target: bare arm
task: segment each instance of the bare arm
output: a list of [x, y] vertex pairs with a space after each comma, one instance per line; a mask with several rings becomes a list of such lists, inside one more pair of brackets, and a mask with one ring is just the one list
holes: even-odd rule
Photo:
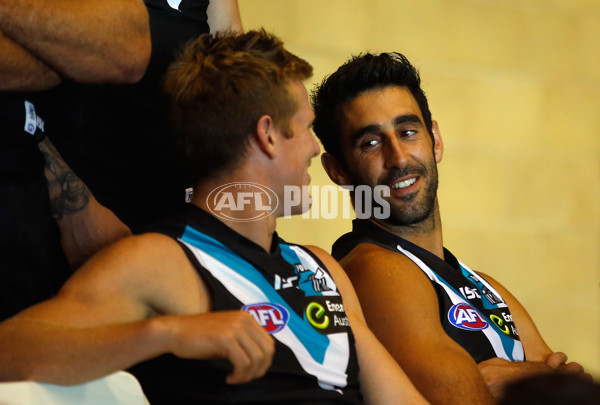
[[517, 299], [505, 288], [499, 283], [488, 275], [480, 273], [480, 275], [486, 279], [502, 297], [508, 306], [518, 331], [520, 339], [523, 345], [527, 361], [532, 361], [545, 362], [552, 351], [545, 342], [531, 318], [525, 309]]
[[358, 246], [341, 262], [355, 288], [370, 328], [391, 354], [418, 389], [432, 404], [463, 404], [467, 403], [492, 404], [494, 401], [475, 362], [469, 354], [446, 334], [441, 325], [437, 297], [428, 279], [408, 258], [375, 246], [363, 244]]
[[213, 34], [220, 31], [238, 31], [242, 33], [243, 29], [237, 0], [219, 0], [210, 2], [207, 10], [208, 22], [210, 29], [210, 33]]
[[48, 183], [52, 213], [61, 232], [61, 243], [68, 261], [72, 269], [78, 268], [95, 253], [103, 247], [115, 241], [131, 234], [130, 230], [113, 212], [102, 205], [96, 200], [85, 184], [70, 168], [64, 161], [49, 139], [45, 138], [39, 145], [46, 162], [44, 174]]
[[319, 248], [309, 247], [323, 262], [327, 267], [335, 281], [336, 285], [342, 296], [346, 313], [349, 318], [355, 341], [360, 370], [359, 376], [361, 387], [361, 391], [367, 404], [389, 405], [404, 404], [424, 404], [428, 403], [411, 382], [403, 371], [369, 329], [366, 325], [358, 299], [350, 281], [337, 262], [330, 256]]
[[222, 358], [229, 359], [235, 368], [226, 381], [230, 383], [244, 382], [263, 375], [270, 363], [274, 349], [273, 340], [250, 315], [241, 311], [206, 313], [209, 305], [205, 288], [181, 249], [176, 242], [162, 235], [147, 234], [127, 238], [101, 252], [93, 258], [70, 279], [56, 298], [37, 305], [0, 324], [0, 380], [28, 379], [63, 384], [74, 384], [94, 379], [164, 353], [172, 353], [181, 357], [199, 359]]
[[36, 91], [45, 90], [53, 87], [60, 83], [61, 79], [57, 73], [21, 46], [5, 36], [0, 32], [0, 60], [0, 91]]
[[141, 0], [88, 0], [83, 2], [76, 0], [0, 0], [0, 31], [17, 43], [21, 45], [63, 77], [82, 82], [136, 82], [142, 77], [148, 61], [150, 52], [150, 40], [147, 13]]
[[553, 372], [561, 372], [579, 375], [585, 378], [592, 378], [584, 370], [582, 366], [575, 362], [567, 363], [567, 355], [561, 352], [553, 352], [545, 342], [528, 313], [519, 301], [503, 286], [488, 275], [481, 274], [497, 290], [504, 299], [510, 310], [526, 354], [526, 362], [513, 363], [500, 359], [492, 359], [479, 363], [479, 367], [490, 391], [496, 396], [501, 395], [506, 385], [511, 382], [535, 374]]

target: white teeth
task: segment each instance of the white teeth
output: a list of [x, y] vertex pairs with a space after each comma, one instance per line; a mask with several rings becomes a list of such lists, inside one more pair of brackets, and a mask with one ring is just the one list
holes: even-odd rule
[[415, 183], [416, 182], [416, 178], [411, 178], [404, 181], [399, 182], [392, 185], [392, 188], [398, 189], [402, 189], [407, 187]]

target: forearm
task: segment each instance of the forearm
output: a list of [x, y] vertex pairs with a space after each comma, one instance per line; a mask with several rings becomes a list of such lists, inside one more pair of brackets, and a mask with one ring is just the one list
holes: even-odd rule
[[0, 340], [2, 347], [0, 354], [0, 381], [29, 380], [65, 385], [77, 384], [99, 378], [115, 371], [125, 369], [137, 363], [154, 357], [164, 352], [166, 339], [152, 320], [90, 328], [73, 328], [36, 320], [20, 319], [7, 320], [0, 327]]
[[210, 1], [207, 11], [207, 15], [211, 35], [221, 31], [235, 31], [242, 32], [243, 30], [242, 23], [237, 0], [219, 0], [219, 1]]
[[86, 316], [73, 322], [81, 327], [70, 326], [73, 321], [65, 323], [52, 323], [47, 321], [55, 316], [58, 308], [67, 319], [82, 316], [75, 308], [55, 303], [59, 298], [41, 304], [0, 325], [0, 381], [23, 379], [67, 385], [85, 382], [131, 366], [165, 353], [171, 353], [179, 357], [190, 359], [227, 359], [233, 364], [233, 371], [226, 378], [227, 383], [233, 384], [246, 382], [264, 375], [270, 365], [274, 351], [274, 341], [248, 313], [241, 311], [230, 311], [193, 315], [159, 316], [151, 319], [98, 326], [86, 325]]
[[107, 208], [99, 204], [83, 181], [76, 175], [64, 161], [52, 143], [47, 138], [39, 144], [40, 150], [44, 156], [46, 164], [44, 173], [47, 180], [51, 204], [52, 214], [56, 221], [61, 233], [61, 244], [71, 268], [75, 269], [79, 267], [97, 251], [113, 242], [131, 234], [130, 229]]
[[484, 380], [475, 362], [463, 348], [447, 340], [427, 342], [426, 333], [409, 339], [401, 336], [397, 338], [398, 346], [390, 346], [391, 353], [414, 384], [431, 404], [449, 405], [476, 404], [494, 404], [494, 398], [487, 388]]
[[0, 29], [5, 35], [24, 47], [55, 70], [63, 77], [84, 82], [135, 82], [143, 76], [150, 52], [150, 40], [147, 14], [143, 3], [138, 0], [90, 0], [84, 1], [70, 0], [0, 0]]
[[48, 66], [34, 56], [28, 51], [10, 39], [5, 36], [0, 31], [0, 55], [2, 55], [0, 62], [0, 91], [41, 91], [56, 86], [61, 80], [58, 74]]

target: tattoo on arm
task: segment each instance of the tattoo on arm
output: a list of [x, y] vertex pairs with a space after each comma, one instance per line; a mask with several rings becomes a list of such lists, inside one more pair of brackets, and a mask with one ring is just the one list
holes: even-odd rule
[[85, 209], [89, 202], [91, 192], [85, 184], [71, 169], [62, 158], [57, 150], [47, 137], [43, 141], [39, 143], [39, 148], [45, 158], [45, 168], [44, 172], [48, 185], [52, 212], [52, 216], [56, 219], [61, 219], [65, 216]]

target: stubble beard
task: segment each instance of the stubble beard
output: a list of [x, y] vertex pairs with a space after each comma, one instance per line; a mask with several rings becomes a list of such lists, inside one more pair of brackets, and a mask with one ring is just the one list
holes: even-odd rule
[[[436, 201], [438, 185], [438, 178], [437, 165], [433, 159], [426, 165], [410, 165], [403, 169], [396, 169], [391, 171], [382, 179], [377, 183], [381, 185], [388, 185], [395, 179], [401, 178], [410, 174], [415, 174], [419, 175], [421, 180], [427, 182], [422, 194], [414, 193], [406, 196], [386, 198], [390, 206], [390, 215], [386, 218], [381, 218], [381, 221], [395, 227], [414, 227], [424, 223], [433, 218], [436, 207]], [[375, 206], [379, 206], [376, 201], [372, 201]]]

